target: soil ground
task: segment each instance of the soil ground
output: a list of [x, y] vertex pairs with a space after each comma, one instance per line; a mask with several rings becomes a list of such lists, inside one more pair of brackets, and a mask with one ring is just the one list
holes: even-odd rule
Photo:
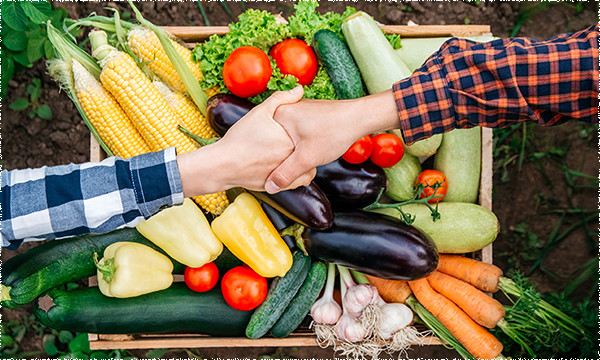
[[[598, 209], [598, 183], [591, 187], [571, 186], [569, 180], [556, 164], [561, 164], [594, 177], [598, 175], [598, 132], [575, 122], [552, 128], [528, 127], [525, 145], [527, 152], [520, 171], [518, 167], [518, 151], [497, 149], [495, 164], [493, 209], [500, 221], [502, 230], [494, 245], [496, 262], [506, 270], [519, 269], [526, 272], [561, 217], [555, 210], [568, 209]], [[4, 169], [12, 169], [84, 162], [89, 159], [89, 132], [69, 98], [48, 75], [44, 63], [40, 63], [15, 75], [10, 83], [7, 97], [2, 102], [2, 164]], [[318, 11], [343, 11], [348, 5], [369, 13], [383, 24], [406, 24], [409, 20], [419, 24], [489, 24], [494, 36], [509, 37], [517, 23], [521, 24], [518, 35], [543, 39], [564, 32], [580, 30], [598, 21], [597, 3], [571, 2], [557, 3], [515, 2], [328, 2], [322, 1]], [[596, 216], [583, 227], [578, 227], [550, 253], [544, 265], [546, 271], [535, 271], [530, 275], [541, 291], [560, 291], [571, 282], [580, 266], [598, 254], [597, 235], [598, 225]], [[205, 25], [197, 3], [189, 2], [144, 2], [138, 4], [145, 18], [159, 25]], [[207, 358], [254, 358], [266, 354], [273, 354], [277, 357], [316, 358], [333, 358], [332, 350], [315, 347], [286, 349], [266, 348], [245, 348], [194, 349], [195, 353]], [[32, 78], [42, 79], [40, 104], [49, 104], [54, 118], [49, 121], [38, 118], [29, 119], [26, 112], [11, 111], [6, 105], [25, 95]], [[129, 12], [126, 4], [121, 2], [86, 2], [80, 3], [52, 1], [56, 7], [65, 7], [70, 18], [81, 18], [93, 12], [110, 16], [107, 6]], [[236, 17], [246, 8], [259, 8], [287, 16], [293, 12], [293, 2], [286, 1], [241, 3], [227, 1], [228, 6]], [[455, 358], [457, 354], [440, 346], [413, 348], [408, 356], [412, 358]], [[218, 2], [203, 2], [211, 25], [225, 25], [234, 20]], [[36, 351], [42, 349], [42, 339], [31, 333], [21, 344], [21, 351]], [[2, 320], [22, 319], [31, 313], [30, 306], [19, 310], [2, 309]], [[583, 298], [598, 280], [593, 277], [575, 291], [573, 299]], [[542, 161], [543, 173], [529, 155], [553, 153], [552, 161]], [[165, 357], [189, 357], [185, 351], [172, 350]], [[564, 230], [578, 219], [567, 216], [559, 230]], [[513, 143], [524, 140], [520, 129], [513, 137]], [[1, 259], [6, 260], [16, 253], [4, 250]], [[134, 355], [145, 358], [146, 351], [132, 351]], [[581, 185], [586, 182], [579, 177], [574, 185]], [[561, 157], [555, 149], [567, 150]], [[31, 246], [25, 245], [18, 252], [26, 251]]]

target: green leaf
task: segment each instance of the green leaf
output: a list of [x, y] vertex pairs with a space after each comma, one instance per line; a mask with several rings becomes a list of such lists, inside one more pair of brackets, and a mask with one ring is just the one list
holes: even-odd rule
[[149, 359], [159, 358], [163, 357], [164, 353], [165, 355], [167, 351], [167, 349], [153, 349], [146, 352], [145, 357]]
[[69, 331], [63, 330], [59, 332], [58, 336], [58, 340], [62, 343], [69, 343], [72, 339], [73, 341], [74, 335]]
[[36, 111], [35, 110], [31, 110], [28, 115], [29, 117], [29, 118], [33, 119], [36, 115]]
[[62, 25], [63, 20], [67, 17], [67, 13], [65, 9], [63, 8], [55, 8], [52, 15], [51, 20], [52, 25], [61, 29], [63, 24]]
[[30, 98], [31, 102], [35, 103], [38, 99], [41, 91], [41, 80], [38, 78], [33, 78], [32, 80], [31, 91], [29, 91], [30, 89], [29, 85], [28, 87], [28, 93], [30, 94]]
[[51, 4], [46, 1], [22, 1], [21, 4], [22, 9], [32, 22], [37, 24], [41, 24], [49, 20], [52, 15], [52, 8]]
[[51, 109], [48, 105], [44, 104], [45, 105], [41, 105], [37, 110], [37, 115], [41, 118], [45, 120], [51, 120], [52, 118], [52, 113]]
[[27, 46], [27, 37], [25, 32], [17, 31], [7, 31], [5, 36], [3, 36], [3, 42], [4, 46], [10, 50], [18, 52], [24, 50]]
[[89, 353], [90, 351], [89, 343], [88, 338], [86, 333], [80, 333], [70, 342], [68, 346], [70, 351], [73, 352], [80, 352]]
[[46, 37], [40, 33], [34, 35], [29, 37], [27, 45], [27, 54], [28, 60], [32, 63], [40, 59], [44, 56], [44, 48], [43, 48]]
[[90, 359], [108, 359], [112, 358], [105, 352], [101, 351], [95, 351], [91, 354], [90, 355]]
[[26, 67], [31, 67], [31, 63], [28, 58], [28, 55], [26, 50], [19, 52], [14, 54], [13, 57], [14, 61]]
[[9, 105], [9, 107], [11, 110], [20, 111], [27, 109], [29, 107], [30, 103], [28, 99], [22, 97], [17, 99]]
[[9, 348], [13, 346], [14, 344], [14, 339], [9, 335], [1, 334], [0, 337], [0, 341], [2, 349]]
[[48, 60], [56, 58], [54, 48], [50, 40], [49, 39], [45, 39], [43, 46], [44, 50], [44, 55]]
[[10, 1], [5, 1], [1, 3], [2, 21], [6, 23], [9, 27], [15, 30], [22, 31], [28, 31], [28, 19], [20, 4], [22, 2]]
[[15, 67], [13, 59], [10, 57], [4, 57], [1, 62], [1, 94], [4, 98], [8, 84], [14, 73]]
[[58, 354], [58, 350], [55, 344], [55, 336], [53, 335], [48, 335], [45, 340], [43, 345], [44, 349], [49, 356], [54, 356]]

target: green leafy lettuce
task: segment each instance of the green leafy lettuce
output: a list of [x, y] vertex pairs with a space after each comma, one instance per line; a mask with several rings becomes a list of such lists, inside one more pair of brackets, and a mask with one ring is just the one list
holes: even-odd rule
[[[287, 23], [280, 22], [271, 12], [249, 9], [239, 16], [238, 21], [229, 25], [230, 31], [223, 36], [213, 35], [205, 43], [197, 44], [193, 52], [195, 61], [200, 63], [203, 74], [201, 85], [204, 90], [216, 86], [222, 91], [227, 91], [222, 76], [223, 65], [232, 51], [242, 46], [254, 46], [268, 53], [269, 49], [274, 45], [287, 38], [300, 38], [310, 44], [314, 32], [321, 29], [329, 29], [341, 36], [341, 24], [343, 19], [357, 10], [349, 7], [343, 14], [332, 13], [320, 14], [316, 11], [319, 3], [311, 1], [300, 1], [295, 6], [294, 15], [290, 16]], [[337, 99], [331, 80], [321, 63], [318, 72], [312, 83], [304, 87], [304, 97], [319, 99]], [[297, 84], [297, 79], [290, 75], [283, 75], [271, 58], [272, 76], [265, 92], [249, 99], [256, 104], [263, 101], [275, 91], [293, 89]]]

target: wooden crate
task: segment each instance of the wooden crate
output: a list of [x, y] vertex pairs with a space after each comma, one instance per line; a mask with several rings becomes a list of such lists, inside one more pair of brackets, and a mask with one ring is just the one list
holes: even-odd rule
[[[258, 339], [250, 339], [242, 337], [215, 337], [198, 334], [138, 334], [132, 335], [126, 334], [120, 335], [110, 334], [88, 334], [91, 349], [96, 350], [119, 349], [185, 348], [242, 347], [294, 347], [317, 346], [314, 336], [310, 330], [304, 329], [299, 329], [288, 337], [279, 339], [268, 336]], [[415, 26], [383, 25], [382, 29], [389, 33], [399, 34], [404, 37], [476, 36], [491, 35], [490, 26], [486, 25], [437, 25]], [[482, 164], [479, 199], [479, 204], [487, 209], [492, 210], [492, 178], [493, 172], [492, 129], [482, 128], [481, 160]], [[213, 27], [164, 27], [167, 31], [189, 43], [190, 48], [197, 42], [203, 41], [213, 34], [225, 34], [230, 28], [217, 26]], [[101, 161], [105, 155], [95, 138], [90, 135], [90, 161]], [[493, 257], [492, 244], [473, 254], [475, 258], [491, 264]], [[440, 345], [439, 339], [433, 337], [428, 337], [425, 342], [430, 345]], [[182, 275], [175, 275], [175, 281], [183, 281]], [[94, 276], [90, 280], [91, 285], [96, 285], [96, 280]]]

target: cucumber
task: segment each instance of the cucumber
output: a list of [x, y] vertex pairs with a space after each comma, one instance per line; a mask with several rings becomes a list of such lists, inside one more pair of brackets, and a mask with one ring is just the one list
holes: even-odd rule
[[312, 43], [317, 55], [323, 63], [331, 80], [337, 95], [340, 99], [351, 99], [358, 98], [363, 96], [363, 86], [359, 70], [345, 42], [337, 35], [333, 32], [327, 29], [322, 29], [315, 32], [312, 39]]
[[296, 329], [307, 315], [323, 289], [327, 275], [327, 269], [324, 263], [320, 262], [314, 262], [304, 282], [298, 292], [289, 305], [270, 331], [273, 336], [277, 338], [286, 337]]
[[237, 311], [225, 303], [219, 288], [203, 293], [198, 293], [191, 290], [183, 283], [175, 283], [167, 289], [133, 298], [113, 298], [104, 296], [97, 287], [93, 287], [67, 291], [54, 289], [37, 301], [33, 311], [36, 318], [45, 326], [59, 330], [105, 334], [168, 333], [199, 333], [216, 336], [238, 336], [243, 335], [252, 311]]
[[414, 196], [415, 181], [421, 171], [421, 165], [418, 158], [408, 153], [405, 153], [400, 161], [396, 164], [394, 166], [383, 169], [388, 180], [388, 186], [385, 194], [396, 201], [405, 201], [410, 199]]
[[[2, 305], [12, 309], [30, 302], [47, 291], [60, 285], [96, 274], [96, 268], [93, 258], [95, 251], [100, 259], [106, 247], [113, 243], [120, 241], [138, 242], [151, 247], [164, 254], [162, 250], [146, 239], [136, 230], [132, 228], [125, 228], [105, 234], [97, 235], [85, 235], [59, 240], [53, 240], [37, 246], [4, 262], [1, 270], [2, 276], [2, 288], [1, 295]], [[174, 272], [183, 273], [184, 266], [173, 260], [175, 268]]]
[[[403, 206], [402, 210], [415, 216], [415, 220], [412, 225], [431, 237], [438, 249], [439, 253], [466, 253], [479, 250], [493, 242], [499, 233], [499, 222], [495, 214], [479, 205], [470, 203], [457, 203], [441, 202], [437, 204], [441, 218], [433, 222], [429, 208], [423, 204], [411, 204]], [[380, 208], [373, 211], [400, 218], [400, 214], [397, 210], [389, 208]]]
[[447, 202], [463, 202], [474, 203], [477, 201], [479, 188], [481, 168], [481, 131], [480, 126], [468, 129], [455, 129], [444, 134], [442, 142], [434, 158], [434, 169], [438, 170], [444, 173], [447, 179], [448, 186], [446, 195], [442, 201]]
[[293, 255], [293, 263], [290, 269], [283, 277], [277, 278], [272, 282], [266, 298], [262, 304], [254, 311], [246, 329], [245, 333], [248, 338], [255, 339], [259, 338], [266, 334], [273, 326], [277, 321], [290, 303], [302, 285], [307, 276], [310, 269], [311, 260], [309, 256], [305, 256], [301, 251], [295, 251]]

